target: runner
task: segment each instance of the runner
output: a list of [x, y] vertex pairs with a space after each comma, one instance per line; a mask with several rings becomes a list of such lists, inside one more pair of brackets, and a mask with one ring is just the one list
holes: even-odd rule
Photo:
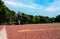
[[18, 13], [18, 23], [20, 26], [21, 22], [22, 15], [19, 11]]

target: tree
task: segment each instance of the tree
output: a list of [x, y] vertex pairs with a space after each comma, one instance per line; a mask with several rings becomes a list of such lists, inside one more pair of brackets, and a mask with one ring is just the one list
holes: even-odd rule
[[57, 17], [56, 15], [55, 22], [60, 22], [60, 15], [58, 15]]
[[40, 19], [40, 17], [39, 16], [35, 16], [36, 22], [37, 23], [39, 23]]
[[9, 21], [14, 21], [16, 17], [16, 16], [15, 12], [10, 10], [11, 9], [7, 9], [9, 8], [4, 5], [4, 2], [1, 1], [3, 0], [0, 0], [0, 25], [2, 23], [11, 22]]
[[33, 23], [31, 24], [36, 24], [36, 21], [35, 17], [33, 17], [31, 22]]

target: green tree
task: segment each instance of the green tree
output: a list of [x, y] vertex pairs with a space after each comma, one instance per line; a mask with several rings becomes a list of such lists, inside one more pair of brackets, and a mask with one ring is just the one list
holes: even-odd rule
[[36, 23], [39, 23], [40, 19], [40, 17], [39, 16], [35, 16]]
[[60, 22], [60, 15], [58, 15], [57, 17], [56, 15], [55, 22]]
[[0, 25], [2, 23], [11, 22], [9, 21], [14, 21], [16, 17], [16, 15], [14, 11], [12, 11], [5, 6], [4, 4], [5, 3], [1, 1], [3, 0], [0, 0]]

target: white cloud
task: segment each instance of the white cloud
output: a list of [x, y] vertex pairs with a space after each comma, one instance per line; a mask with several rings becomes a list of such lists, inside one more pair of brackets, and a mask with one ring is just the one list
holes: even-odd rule
[[13, 2], [14, 1], [3, 0], [5, 3], [6, 4], [16, 7], [26, 7], [34, 9], [36, 7], [33, 6], [21, 3]]
[[[44, 8], [43, 7], [37, 4], [33, 3], [30, 1], [29, 4], [26, 4], [22, 2], [18, 3], [20, 2], [16, 2], [11, 0], [2, 0], [4, 1], [6, 5], [10, 5], [14, 7], [24, 7], [34, 9]], [[26, 1], [27, 1], [28, 0], [26, 0]]]
[[52, 12], [56, 11], [60, 9], [59, 7], [49, 6], [51, 7], [49, 7], [44, 10], [51, 12]]
[[13, 6], [18, 6], [18, 4], [14, 2], [10, 1], [6, 1], [5, 3]]
[[[29, 0], [29, 2], [28, 4], [27, 4], [23, 2], [17, 2], [10, 0], [2, 0], [6, 3], [4, 4], [10, 5], [14, 7], [21, 7], [34, 9], [39, 11], [40, 12], [39, 10], [48, 11], [49, 12], [53, 12], [59, 10], [60, 10], [60, 0], [54, 0], [56, 1], [50, 4], [52, 5], [45, 7], [44, 7], [40, 5], [33, 3]], [[24, 0], [27, 1], [28, 1], [28, 0]]]
[[56, 0], [56, 1], [51, 4], [51, 5], [46, 8], [45, 7], [45, 11], [53, 12], [56, 11], [60, 10], [60, 0]]

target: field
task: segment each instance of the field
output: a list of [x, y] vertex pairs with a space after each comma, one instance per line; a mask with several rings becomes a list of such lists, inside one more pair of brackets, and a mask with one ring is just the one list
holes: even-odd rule
[[[30, 24], [26, 25], [1, 25], [0, 28], [4, 27], [6, 28], [7, 39], [60, 39], [60, 24]], [[1, 27], [1, 26], [2, 26], [3, 27]]]

